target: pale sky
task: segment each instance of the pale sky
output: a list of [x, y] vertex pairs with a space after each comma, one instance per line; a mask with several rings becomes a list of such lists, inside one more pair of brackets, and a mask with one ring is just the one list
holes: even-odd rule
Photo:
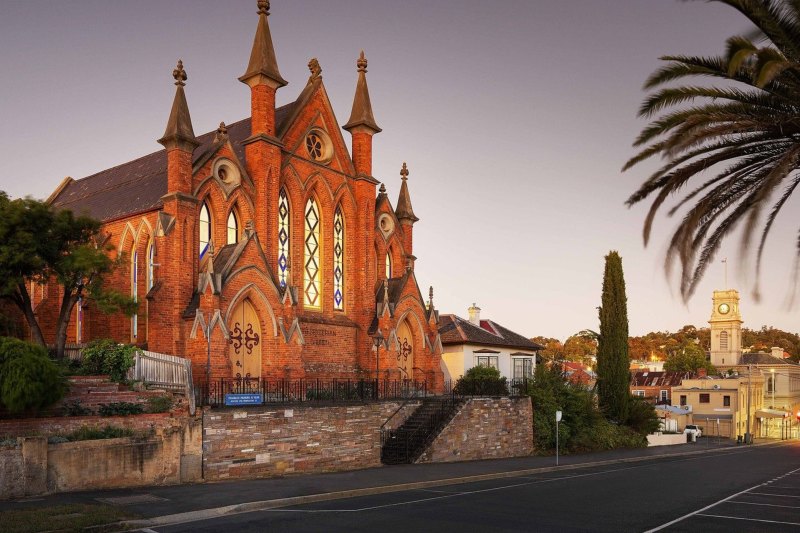
[[[758, 328], [765, 324], [797, 333], [798, 309], [785, 307], [796, 250], [798, 197], [785, 207], [768, 242], [760, 304], [751, 299], [752, 273], [739, 262], [737, 241], [729, 242], [687, 306], [663, 274], [663, 250], [676, 221], [660, 216], [649, 248], [642, 246], [641, 229], [647, 204], [628, 210], [623, 203], [655, 165], [620, 173], [623, 163], [635, 153], [630, 143], [646, 123], [635, 114], [645, 94], [640, 87], [664, 54], [722, 54], [726, 37], [748, 30], [747, 22], [725, 5], [669, 0], [338, 0], [273, 0], [270, 21], [280, 72], [291, 83], [278, 91], [278, 106], [294, 100], [308, 78], [307, 60], [318, 57], [326, 87], [341, 125], [348, 119], [356, 80], [355, 60], [363, 47], [369, 60], [368, 81], [376, 120], [384, 131], [374, 138], [374, 173], [396, 203], [401, 162], [408, 161], [411, 198], [418, 218], [414, 238], [417, 278], [424, 288], [433, 284], [437, 309], [465, 316], [474, 301], [487, 317], [524, 335], [565, 338], [584, 328], [597, 329], [605, 253], [617, 249], [623, 257], [631, 335], [708, 324], [712, 290], [725, 288], [722, 257], [730, 258], [729, 287], [740, 289], [745, 327]], [[245, 71], [257, 20], [255, 0], [72, 0], [68, 1], [2, 0], [0, 4], [0, 114], [6, 125], [0, 129], [0, 151], [4, 164], [0, 187], [12, 196], [47, 197], [66, 175], [77, 179], [158, 150], [174, 92], [171, 71], [180, 57], [188, 73], [186, 92], [196, 135], [249, 115], [249, 90], [236, 79]]]

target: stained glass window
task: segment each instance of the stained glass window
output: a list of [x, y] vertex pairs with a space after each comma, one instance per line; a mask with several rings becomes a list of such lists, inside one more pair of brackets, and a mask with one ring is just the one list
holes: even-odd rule
[[[131, 266], [131, 295], [133, 302], [138, 302], [138, 251], [134, 251], [132, 255]], [[132, 339], [137, 339], [138, 335], [138, 313], [134, 313], [132, 316], [131, 333]]]
[[334, 308], [338, 310], [343, 310], [344, 306], [343, 298], [344, 288], [344, 264], [343, 260], [344, 252], [344, 223], [341, 209], [341, 205], [336, 209], [334, 221]]
[[392, 263], [391, 256], [390, 252], [387, 252], [385, 259], [385, 267], [386, 275], [387, 279], [392, 277]]
[[306, 307], [319, 309], [321, 306], [320, 287], [320, 219], [318, 205], [313, 197], [308, 200], [305, 210], [305, 236], [304, 289], [304, 302]]
[[290, 228], [290, 208], [287, 196], [285, 190], [281, 190], [279, 196], [278, 225], [279, 229], [278, 240], [278, 267], [279, 282], [281, 287], [285, 287], [287, 282], [287, 270], [289, 258]]
[[307, 135], [306, 140], [306, 148], [309, 154], [314, 161], [322, 159], [323, 151], [323, 142], [320, 136], [313, 132]]
[[199, 228], [199, 256], [202, 258], [206, 251], [211, 240], [211, 217], [206, 203], [203, 203], [200, 211]]
[[234, 244], [238, 242], [238, 222], [235, 210], [231, 210], [227, 222], [227, 244]]
[[148, 292], [153, 288], [154, 282], [155, 253], [155, 248], [152, 240], [148, 243], [147, 254], [147, 272], [146, 287]]

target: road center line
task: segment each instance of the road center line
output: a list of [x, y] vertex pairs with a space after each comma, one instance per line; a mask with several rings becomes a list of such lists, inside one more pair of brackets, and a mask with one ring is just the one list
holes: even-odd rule
[[[743, 494], [748, 493], [754, 489], [765, 486], [767, 483], [761, 483], [739, 492], [725, 498], [700, 509], [654, 528], [647, 531], [644, 533], [653, 533], [659, 531], [696, 515], [699, 515], [705, 511]], [[800, 467], [787, 473], [787, 475], [800, 471]], [[705, 516], [714, 516], [712, 515], [702, 515]], [[725, 518], [734, 518], [732, 517], [722, 517]], [[753, 520], [751, 519], [743, 519], [746, 520]]]

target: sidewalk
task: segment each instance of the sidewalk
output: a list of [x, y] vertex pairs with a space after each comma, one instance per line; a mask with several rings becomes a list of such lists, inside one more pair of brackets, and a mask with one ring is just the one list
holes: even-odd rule
[[[146, 519], [193, 512], [199, 516], [211, 516], [246, 510], [273, 508], [315, 501], [474, 481], [477, 475], [489, 479], [528, 474], [537, 471], [565, 470], [596, 465], [638, 461], [653, 458], [711, 453], [738, 448], [734, 441], [702, 438], [697, 443], [629, 450], [618, 450], [560, 457], [559, 467], [555, 467], [555, 457], [534, 456], [506, 459], [450, 463], [386, 466], [355, 471], [323, 474], [296, 475], [280, 478], [243, 480], [220, 482], [67, 493], [9, 501], [0, 501], [0, 511], [77, 503], [84, 504], [111, 503], [120, 505]], [[158, 521], [167, 523], [175, 518]], [[771, 443], [757, 441], [755, 445]]]

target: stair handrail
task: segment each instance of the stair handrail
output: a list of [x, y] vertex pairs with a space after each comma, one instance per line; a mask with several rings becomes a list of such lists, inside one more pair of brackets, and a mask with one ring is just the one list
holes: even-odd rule
[[432, 433], [434, 433], [436, 428], [440, 426], [445, 418], [455, 410], [456, 402], [454, 398], [449, 398], [439, 402], [440, 406], [428, 420], [427, 423], [415, 429], [406, 440], [406, 446], [410, 442], [414, 441], [418, 433], [424, 430], [424, 441], [421, 442], [422, 446], [418, 446], [419, 449], [411, 450], [411, 454], [407, 448], [407, 456], [406, 460], [414, 461], [424, 452]]
[[[386, 429], [386, 425], [410, 402], [412, 398], [417, 398], [417, 395], [410, 395], [405, 398], [401, 404], [384, 422], [380, 427], [381, 443], [383, 445], [385, 440], [384, 437]], [[422, 382], [426, 391], [427, 389], [426, 382]]]

